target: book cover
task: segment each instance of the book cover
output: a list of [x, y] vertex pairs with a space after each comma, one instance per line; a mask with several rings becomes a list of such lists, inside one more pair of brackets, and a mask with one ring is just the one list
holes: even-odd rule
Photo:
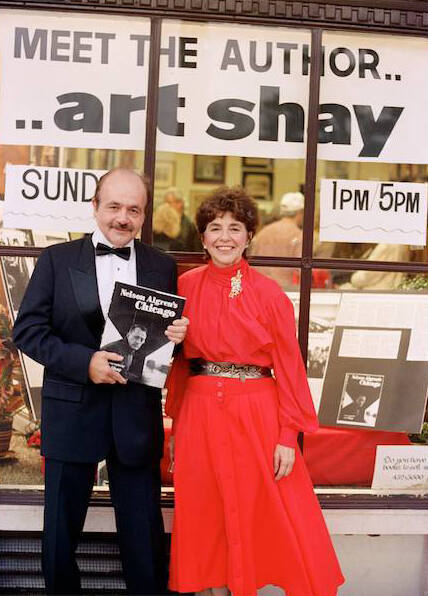
[[176, 319], [181, 317], [185, 302], [185, 298], [150, 288], [116, 282], [101, 342], [101, 349], [119, 354], [124, 357], [121, 362], [110, 362], [110, 366], [124, 377], [130, 381], [154, 387], [163, 388], [169, 370], [174, 347], [174, 343], [169, 341], [165, 333], [166, 328]]
[[345, 377], [337, 419], [337, 423], [375, 427], [376, 419], [378, 414], [384, 380], [384, 375], [378, 374], [371, 374], [352, 372], [347, 372]]

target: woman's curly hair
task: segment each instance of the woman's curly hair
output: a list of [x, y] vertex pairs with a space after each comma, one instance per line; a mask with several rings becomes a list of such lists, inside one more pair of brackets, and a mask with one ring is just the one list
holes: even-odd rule
[[196, 222], [198, 230], [200, 234], [204, 233], [208, 224], [219, 216], [229, 211], [234, 218], [244, 224], [251, 238], [256, 231], [259, 223], [258, 209], [255, 202], [242, 187], [238, 186], [232, 187], [222, 186], [214, 191], [212, 194], [203, 201], [197, 210], [196, 217]]

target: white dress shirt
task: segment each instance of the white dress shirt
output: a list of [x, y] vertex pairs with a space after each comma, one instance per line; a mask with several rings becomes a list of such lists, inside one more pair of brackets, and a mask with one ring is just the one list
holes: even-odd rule
[[[136, 285], [136, 260], [134, 240], [131, 240], [126, 246], [131, 248], [130, 259], [126, 260], [113, 254], [109, 254], [101, 256], [95, 256], [95, 260], [97, 281], [99, 298], [103, 314], [106, 320], [108, 311], [114, 288], [115, 282], [119, 282]], [[110, 247], [114, 246], [107, 240], [101, 231], [97, 227], [92, 236], [92, 240], [94, 247], [100, 242]]]

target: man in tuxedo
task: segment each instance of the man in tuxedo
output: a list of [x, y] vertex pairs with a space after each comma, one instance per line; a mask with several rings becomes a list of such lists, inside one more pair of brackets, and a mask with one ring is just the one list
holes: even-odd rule
[[[127, 381], [109, 366], [109, 360], [122, 361], [124, 356], [99, 349], [102, 332], [115, 281], [146, 286], [170, 293], [176, 293], [176, 264], [169, 256], [134, 239], [144, 223], [144, 211], [147, 201], [147, 190], [144, 180], [132, 171], [118, 168], [109, 172], [100, 179], [93, 202], [96, 229], [93, 235], [74, 241], [49, 247], [40, 256], [24, 297], [14, 328], [14, 339], [17, 347], [45, 367], [42, 394], [42, 453], [45, 457], [45, 500], [43, 550], [43, 568], [47, 592], [51, 594], [75, 594], [80, 592], [80, 581], [75, 552], [84, 523], [98, 461], [106, 459], [125, 579], [130, 594], [163, 594], [166, 589], [166, 573], [163, 526], [160, 508], [160, 461], [163, 451], [163, 431], [160, 390]], [[179, 319], [167, 328], [166, 335], [179, 344], [185, 336], [187, 319]]]

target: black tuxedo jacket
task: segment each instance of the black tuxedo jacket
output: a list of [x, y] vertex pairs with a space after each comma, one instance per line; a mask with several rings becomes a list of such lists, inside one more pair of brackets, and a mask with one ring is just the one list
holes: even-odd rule
[[[160, 390], [131, 382], [126, 385], [93, 384], [88, 377], [89, 363], [93, 353], [99, 349], [104, 322], [98, 295], [94, 249], [91, 238], [85, 238], [47, 248], [40, 256], [24, 296], [14, 328], [14, 340], [17, 347], [45, 367], [42, 394], [42, 454], [58, 460], [77, 462], [96, 462], [105, 458], [114, 445], [121, 461], [130, 466], [147, 465], [163, 456], [163, 431]], [[136, 256], [137, 284], [172, 293], [176, 293], [176, 265], [172, 258], [135, 240]]]

